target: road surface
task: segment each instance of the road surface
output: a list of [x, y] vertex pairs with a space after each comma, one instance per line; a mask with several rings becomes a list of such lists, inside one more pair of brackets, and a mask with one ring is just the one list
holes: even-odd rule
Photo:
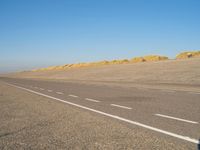
[[[64, 82], [47, 81], [39, 80], [21, 79], [1, 78], [0, 81], [8, 86], [36, 95], [47, 98], [57, 103], [62, 102], [62, 105], [66, 105], [73, 109], [77, 109], [81, 112], [88, 112], [93, 116], [97, 117], [102, 116], [112, 122], [116, 122], [131, 130], [128, 132], [133, 132], [137, 130], [145, 135], [151, 136], [156, 138], [158, 142], [154, 143], [155, 141], [151, 143], [150, 149], [170, 149], [170, 146], [160, 144], [163, 140], [173, 144], [174, 145], [173, 149], [197, 149], [199, 141], [200, 135], [200, 93], [189, 91], [181, 91], [138, 88], [128, 88], [112, 87], [97, 85], [90, 85], [74, 83]], [[139, 144], [149, 139], [138, 139], [138, 143], [134, 143], [139, 145], [141, 149], [145, 148]]]

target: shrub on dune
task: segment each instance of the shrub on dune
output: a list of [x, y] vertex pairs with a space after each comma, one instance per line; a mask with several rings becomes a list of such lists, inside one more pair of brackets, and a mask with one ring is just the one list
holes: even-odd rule
[[149, 56], [144, 56], [145, 61], [148, 61], [146, 62], [151, 61], [157, 61], [168, 60], [168, 57], [164, 56], [154, 55], [147, 55]]
[[119, 60], [120, 65], [121, 64], [124, 64], [129, 63], [129, 60], [127, 59], [122, 59], [124, 60]]
[[117, 60], [113, 60], [108, 63], [110, 64], [117, 64]]
[[131, 58], [131, 62], [135, 63], [142, 62], [146, 62], [157, 61], [168, 60], [168, 57], [156, 55], [147, 55], [149, 56], [140, 57], [136, 57], [132, 59]]
[[128, 59], [125, 59], [121, 60], [114, 60], [109, 62], [109, 64], [124, 64], [129, 63], [129, 60]]
[[63, 66], [64, 69], [68, 69], [70, 66], [70, 64], [66, 64]]
[[192, 58], [196, 58], [200, 57], [200, 51], [190, 51], [186, 52], [183, 52], [177, 55], [176, 58], [177, 59], [183, 59]]
[[131, 58], [131, 62], [136, 63], [141, 62], [145, 62], [145, 59], [142, 57], [136, 57], [132, 59]]
[[109, 61], [104, 60], [104, 61], [97, 62], [96, 64], [101, 65], [105, 65], [109, 64]]

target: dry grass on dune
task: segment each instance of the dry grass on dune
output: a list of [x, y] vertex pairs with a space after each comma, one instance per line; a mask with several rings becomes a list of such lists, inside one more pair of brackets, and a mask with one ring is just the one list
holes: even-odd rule
[[132, 59], [131, 58], [131, 62], [136, 63], [141, 62], [145, 62], [145, 59], [142, 57], [136, 57]]
[[[83, 63], [71, 64], [67, 64], [60, 66], [52, 66], [45, 68], [38, 69], [36, 70], [32, 70], [35, 72], [39, 71], [43, 71], [66, 70], [74, 68], [92, 67], [108, 65], [123, 64], [135, 63], [144, 62], [148, 62], [161, 61], [168, 60], [168, 57], [164, 56], [156, 55], [149, 55], [141, 57], [136, 57], [129, 60], [127, 59], [118, 60], [106, 61], [107, 60], [97, 62]], [[193, 58], [200, 57], [200, 51], [191, 51], [189, 52], [185, 52], [181, 53], [176, 56], [176, 59], [180, 59]]]
[[146, 62], [155, 61], [159, 61], [168, 60], [168, 57], [156, 55], [147, 55], [149, 56], [140, 57], [136, 57], [131, 60], [131, 62], [135, 63], [140, 62]]
[[60, 70], [65, 70], [73, 68], [91, 67], [98, 66], [109, 65], [120, 64], [124, 64], [140, 62], [149, 61], [159, 61], [168, 59], [167, 57], [163, 56], [154, 55], [150, 55], [150, 56], [141, 57], [137, 57], [130, 60], [126, 59], [118, 60], [106, 61], [106, 60], [98, 62], [84, 63], [70, 64], [66, 64], [62, 66], [52, 66], [45, 68], [38, 69], [36, 70], [31, 70], [35, 72], [36, 71], [43, 71]]
[[125, 59], [121, 60], [114, 60], [109, 62], [109, 64], [124, 64], [129, 63], [129, 60], [128, 59]]
[[191, 58], [195, 58], [200, 57], [200, 51], [187, 51], [189, 52], [184, 52], [177, 55], [176, 58], [177, 59], [182, 59]]
[[146, 56], [144, 57], [145, 61], [149, 62], [150, 61], [157, 61], [168, 60], [168, 57], [164, 56], [152, 55], [148, 55], [150, 56]]
[[[154, 56], [137, 57], [130, 60], [123, 60], [103, 61], [88, 63], [71, 64], [67, 64], [62, 66], [56, 66], [45, 68], [35, 71], [29, 71], [10, 74], [8, 76], [12, 77], [21, 78], [51, 79], [55, 80], [78, 81], [78, 82], [82, 81], [86, 83], [99, 83], [108, 84], [110, 83], [114, 85], [115, 83], [121, 86], [131, 86], [134, 84], [142, 84], [149, 85], [150, 88], [153, 85], [160, 87], [160, 85], [168, 87], [168, 85], [171, 85], [179, 87], [190, 88], [191, 85], [195, 85], [194, 86], [195, 91], [198, 85], [199, 88], [200, 82], [200, 71], [199, 67], [200, 63], [200, 58], [175, 60], [167, 60], [168, 58], [161, 56], [154, 55]], [[117, 65], [119, 64], [125, 64], [123, 65]]]

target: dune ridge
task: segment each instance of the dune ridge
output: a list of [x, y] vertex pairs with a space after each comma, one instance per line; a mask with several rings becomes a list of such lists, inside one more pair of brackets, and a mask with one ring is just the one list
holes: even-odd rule
[[65, 70], [73, 68], [75, 68], [89, 67], [98, 66], [109, 65], [120, 64], [124, 64], [135, 63], [142, 62], [159, 61], [168, 60], [169, 58], [165, 56], [153, 55], [147, 55], [149, 56], [140, 57], [136, 57], [132, 59], [128, 60], [128, 59], [117, 60], [107, 61], [106, 60], [97, 62], [83, 63], [71, 64], [67, 64], [59, 66], [52, 66], [45, 68], [43, 68], [32, 70], [33, 72], [42, 71], [59, 70]]
[[[129, 59], [116, 60], [108, 61], [106, 60], [97, 62], [81, 63], [72, 64], [68, 64], [57, 66], [52, 66], [45, 68], [43, 68], [32, 70], [33, 72], [42, 71], [66, 70], [74, 68], [92, 67], [107, 65], [121, 64], [138, 63], [147, 62], [162, 61], [169, 60], [169, 58], [165, 56], [155, 55], [146, 55], [148, 56], [139, 57], [135, 57], [129, 60]], [[200, 57], [200, 51], [186, 51], [188, 52], [183, 52], [177, 55], [176, 58], [176, 59], [180, 59], [195, 58]]]
[[[163, 58], [150, 56], [152, 57], [139, 57], [128, 60], [121, 60], [105, 61], [89, 63], [69, 64], [61, 66], [53, 67], [48, 67], [52, 70], [30, 71], [18, 72], [2, 75], [2, 77], [21, 78], [31, 79], [52, 80], [64, 82], [75, 82], [79, 83], [100, 85], [102, 84], [110, 86], [132, 87], [139, 86], [144, 86], [150, 88], [161, 88], [171, 89], [173, 88], [177, 90], [190, 90], [192, 89], [199, 92], [200, 80], [200, 68], [199, 70], [200, 62], [200, 58], [192, 57], [186, 57], [186, 59], [169, 59], [164, 58], [164, 60], [160, 61]], [[99, 65], [101, 67], [95, 67]]]

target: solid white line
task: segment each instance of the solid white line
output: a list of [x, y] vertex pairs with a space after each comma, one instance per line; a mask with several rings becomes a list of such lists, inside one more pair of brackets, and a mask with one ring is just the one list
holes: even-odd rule
[[52, 92], [52, 90], [47, 90], [48, 92]]
[[63, 95], [63, 93], [61, 92], [55, 92], [58, 94]]
[[95, 102], [100, 102], [100, 101], [88, 98], [85, 98], [85, 100]]
[[154, 115], [162, 117], [176, 120], [185, 122], [189, 123], [198, 124], [198, 122], [187, 120], [180, 118], [178, 118], [170, 116], [159, 114], [154, 114]]
[[151, 130], [165, 134], [170, 136], [175, 137], [179, 139], [181, 139], [192, 143], [199, 144], [199, 140], [195, 139], [185, 136], [180, 135], [170, 132], [157, 128], [149, 126], [150, 125], [146, 125], [135, 121], [133, 121], [114, 115], [110, 114], [100, 111], [87, 107], [77, 104], [70, 102], [54, 97], [44, 94], [28, 89], [18, 86], [11, 84], [6, 83], [9, 85], [17, 88], [22, 89], [29, 92], [42, 96], [59, 101], [70, 105], [74, 106], [91, 111], [106, 116], [117, 119], [121, 121], [122, 121], [135, 125]]
[[68, 96], [76, 98], [78, 98], [78, 96], [74, 95], [70, 95], [72, 94], [68, 95]]
[[112, 106], [118, 107], [126, 109], [133, 109], [129, 107], [128, 107], [115, 104], [109, 104]]
[[45, 90], [42, 88], [40, 88], [40, 90]]

